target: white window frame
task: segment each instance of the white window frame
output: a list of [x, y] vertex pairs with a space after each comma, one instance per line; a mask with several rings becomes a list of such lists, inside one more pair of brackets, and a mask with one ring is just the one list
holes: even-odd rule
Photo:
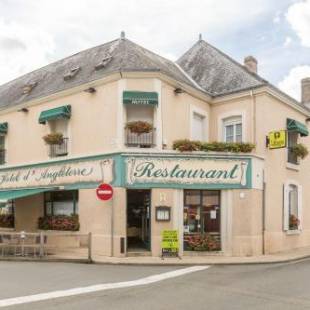
[[[284, 183], [283, 198], [283, 230], [286, 232], [292, 232], [296, 231], [297, 232], [302, 230], [302, 186], [297, 182], [293, 180], [289, 180]], [[296, 186], [298, 191], [297, 204], [298, 204], [297, 208], [299, 224], [297, 230], [290, 230], [289, 227], [289, 193], [290, 187], [291, 185]]]
[[226, 138], [225, 133], [225, 127], [224, 129], [225, 120], [236, 117], [241, 117], [242, 133], [242, 142], [245, 142], [249, 140], [248, 134], [246, 126], [246, 112], [243, 110], [235, 110], [237, 111], [233, 111], [225, 113], [220, 114], [218, 118], [218, 141], [220, 141], [225, 142]]
[[208, 129], [209, 122], [208, 113], [204, 110], [197, 107], [191, 105], [190, 108], [190, 123], [189, 121], [190, 129], [190, 139], [193, 140], [194, 138], [193, 126], [194, 116], [195, 114], [201, 116], [203, 119], [203, 128], [204, 134], [202, 142], [208, 142], [209, 140], [209, 127]]

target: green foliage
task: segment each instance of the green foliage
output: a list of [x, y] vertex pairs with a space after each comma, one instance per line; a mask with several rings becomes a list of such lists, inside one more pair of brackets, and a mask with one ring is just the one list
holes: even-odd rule
[[201, 142], [197, 141], [191, 141], [187, 139], [181, 139], [183, 140], [178, 140], [174, 141], [173, 145], [173, 149], [176, 150], [183, 152], [200, 151], [202, 147], [202, 146]]
[[143, 134], [144, 133], [149, 133], [153, 130], [153, 126], [149, 123], [145, 121], [131, 121], [133, 122], [128, 122], [126, 125], [126, 129], [129, 129], [131, 133], [135, 133], [139, 135]]
[[59, 145], [63, 143], [63, 140], [64, 138], [62, 133], [51, 133], [44, 136], [43, 135], [43, 140], [44, 140], [46, 144], [51, 145]]
[[220, 249], [220, 242], [213, 236], [209, 234], [204, 234], [200, 235], [196, 235], [188, 236], [186, 239], [187, 245], [190, 250], [199, 251], [219, 251]]
[[309, 153], [307, 147], [303, 144], [296, 144], [295, 146], [291, 147], [291, 150], [294, 155], [299, 158], [304, 159], [308, 154]]
[[206, 143], [202, 143], [198, 141], [191, 141], [187, 139], [182, 139], [184, 140], [178, 140], [173, 143], [173, 148], [174, 150], [178, 150], [182, 152], [187, 151], [194, 151], [217, 152], [222, 152], [243, 153], [250, 153], [255, 147], [255, 145], [250, 143], [232, 143], [218, 142]]
[[78, 215], [70, 215], [72, 216], [64, 215], [52, 215], [48, 216], [40, 217], [38, 221], [38, 228], [42, 230], [51, 230], [70, 231], [78, 231], [80, 227]]

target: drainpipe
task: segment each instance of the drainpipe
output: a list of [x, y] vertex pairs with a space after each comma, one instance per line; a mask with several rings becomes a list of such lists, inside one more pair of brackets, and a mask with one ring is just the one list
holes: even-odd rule
[[[263, 179], [262, 202], [262, 253], [264, 256], [266, 251], [265, 246], [265, 242], [266, 222], [266, 187], [265, 176], [265, 172], [263, 169], [263, 173], [262, 177]], [[255, 98], [253, 90], [250, 90], [250, 95], [252, 99], [252, 120], [253, 126], [252, 124], [253, 134], [253, 138], [252, 140], [255, 145], [257, 144], [257, 125], [256, 112], [256, 98]]]
[[255, 145], [257, 141], [256, 136], [256, 100], [252, 89], [250, 92], [250, 95], [252, 99], [252, 120], [253, 138], [252, 140]]
[[266, 223], [266, 187], [265, 176], [265, 172], [263, 169], [263, 191], [262, 196], [263, 194], [262, 209], [262, 253], [264, 256], [266, 252], [265, 247], [265, 241]]

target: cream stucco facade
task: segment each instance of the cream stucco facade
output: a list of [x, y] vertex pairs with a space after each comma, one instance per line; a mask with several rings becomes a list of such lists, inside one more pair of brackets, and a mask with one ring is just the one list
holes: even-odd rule
[[[163, 230], [174, 229], [178, 231], [180, 240], [180, 255], [191, 255], [183, 247], [184, 225], [184, 190], [206, 190], [219, 192], [221, 255], [246, 256], [266, 254], [310, 245], [310, 211], [307, 207], [310, 195], [307, 189], [309, 182], [310, 161], [308, 157], [294, 165], [287, 163], [287, 148], [271, 150], [266, 146], [266, 136], [272, 131], [286, 128], [287, 117], [304, 124], [310, 115], [308, 111], [280, 93], [268, 87], [263, 87], [214, 98], [203, 92], [169, 78], [161, 73], [128, 72], [121, 74], [112, 74], [102, 79], [72, 88], [46, 97], [33, 100], [0, 112], [0, 123], [8, 123], [8, 130], [5, 136], [5, 162], [0, 168], [1, 179], [7, 173], [28, 167], [58, 167], [78, 161], [90, 161], [100, 158], [109, 158], [113, 160], [114, 180], [107, 180], [105, 173], [84, 182], [82, 177], [76, 181], [42, 184], [47, 191], [72, 188], [78, 191], [78, 210], [81, 233], [92, 233], [93, 252], [97, 255], [128, 256], [128, 190], [150, 190], [149, 221], [149, 252], [154, 256], [161, 256], [161, 234]], [[223, 163], [234, 161], [247, 162], [249, 170], [245, 184], [203, 183], [173, 181], [128, 184], [127, 157], [170, 160], [183, 160], [190, 166], [195, 157], [206, 161], [219, 160]], [[193, 118], [194, 112], [203, 118], [203, 141], [223, 141], [223, 120], [237, 116], [242, 120], [242, 141], [256, 144], [255, 150], [250, 154], [196, 153], [182, 153], [172, 150], [173, 141], [180, 139], [193, 139]], [[129, 115], [122, 100], [124, 91], [152, 92], [158, 94], [158, 104], [152, 108], [154, 132], [154, 142], [150, 148], [129, 147], [126, 143], [125, 126]], [[67, 121], [66, 137], [68, 141], [67, 155], [49, 158], [48, 147], [41, 138], [52, 130], [49, 122], [43, 125], [38, 122], [41, 112], [65, 105], [71, 105], [71, 117]], [[38, 218], [44, 216], [44, 192], [15, 200], [15, 231], [38, 231]], [[284, 206], [283, 187], [289, 181], [299, 184], [302, 189], [302, 212], [300, 229], [293, 232], [283, 230], [283, 218]], [[111, 201], [102, 201], [97, 198], [95, 190], [100, 181], [113, 184], [114, 195]], [[169, 221], [156, 221], [156, 206], [170, 206], [171, 212]], [[2, 191], [12, 190], [10, 181], [2, 181], [0, 187]], [[14, 191], [27, 188], [17, 180], [14, 184]], [[310, 137], [297, 138], [310, 148]], [[38, 180], [31, 188], [43, 188]], [[97, 92], [84, 92], [92, 86]], [[175, 93], [176, 88], [182, 88], [182, 93]], [[27, 107], [27, 112], [19, 110]]]

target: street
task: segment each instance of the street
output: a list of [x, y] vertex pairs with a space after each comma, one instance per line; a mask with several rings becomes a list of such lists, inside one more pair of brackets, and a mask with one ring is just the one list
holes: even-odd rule
[[[295, 263], [263, 265], [180, 267], [89, 265], [81, 264], [18, 262], [0, 262], [0, 304], [3, 309], [90, 309], [94, 310], [99, 309], [149, 309], [212, 309], [216, 310], [225, 309], [310, 309], [310, 292], [309, 288], [310, 268], [310, 260]], [[14, 302], [12, 306], [7, 306], [12, 297]], [[35, 296], [46, 300], [35, 301]], [[68, 297], [60, 297], [68, 293], [73, 294]]]

